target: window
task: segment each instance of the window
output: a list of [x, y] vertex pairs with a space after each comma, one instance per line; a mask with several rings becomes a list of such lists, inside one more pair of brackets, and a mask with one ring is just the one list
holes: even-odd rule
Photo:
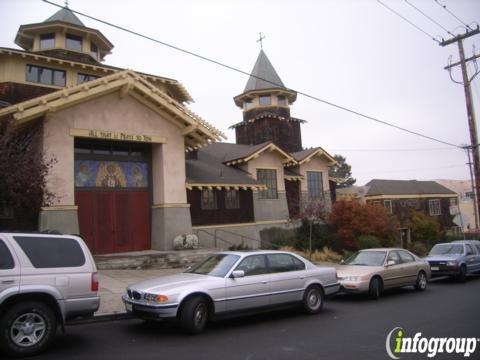
[[82, 38], [79, 36], [74, 35], [70, 34], [66, 34], [66, 48], [77, 51], [81, 52], [82, 50]]
[[277, 96], [277, 105], [280, 106], [287, 106], [287, 104], [286, 97], [284, 96]]
[[99, 58], [98, 57], [98, 48], [92, 41], [90, 44], [90, 55], [95, 59]]
[[466, 248], [466, 255], [475, 255], [475, 251], [473, 249], [470, 244], [465, 244]]
[[390, 200], [384, 200], [384, 206], [391, 215], [393, 212], [392, 201]]
[[81, 84], [85, 82], [94, 80], [99, 78], [98, 76], [94, 76], [94, 75], [78, 73], [77, 76], [77, 84]]
[[55, 33], [50, 33], [46, 34], [41, 34], [40, 37], [40, 49], [45, 49], [54, 48], [55, 44]]
[[379, 200], [375, 200], [371, 202], [371, 204], [377, 206], [381, 206], [381, 201]]
[[271, 96], [269, 95], [259, 96], [259, 102], [260, 106], [267, 106], [271, 105]]
[[470, 192], [466, 192], [465, 195], [465, 197], [470, 199], [474, 199], [474, 194], [471, 190]]
[[0, 240], [0, 270], [3, 270], [10, 269], [14, 268], [14, 262], [10, 252], [2, 240]]
[[288, 254], [269, 254], [267, 256], [271, 273], [285, 272], [301, 270], [305, 269], [304, 263], [299, 260]]
[[248, 99], [244, 101], [244, 110], [247, 110], [252, 108], [253, 106], [253, 101], [250, 99]]
[[400, 257], [403, 263], [415, 262], [415, 258], [409, 253], [405, 251], [399, 251]]
[[66, 84], [66, 75], [65, 71], [48, 68], [32, 65], [26, 65], [26, 81], [64, 87]]
[[242, 270], [245, 272], [245, 276], [248, 276], [264, 274], [268, 273], [267, 268], [266, 259], [264, 255], [255, 255], [253, 256], [249, 256], [242, 260], [235, 270]]
[[22, 249], [29, 259], [32, 264], [35, 268], [73, 267], [79, 267], [85, 264], [85, 257], [82, 249], [79, 244], [75, 239], [64, 237], [46, 237], [24, 236], [15, 236], [14, 239]]
[[228, 209], [239, 209], [240, 207], [240, 203], [239, 192], [236, 190], [226, 190], [225, 195], [225, 208]]
[[390, 252], [387, 259], [387, 263], [391, 261], [394, 261], [394, 264], [399, 264], [400, 262], [400, 257], [397, 251], [390, 251]]
[[212, 189], [206, 189], [201, 191], [201, 209], [204, 210], [213, 210], [218, 208], [217, 203], [217, 196], [216, 192]]
[[275, 169], [257, 169], [257, 180], [267, 186], [267, 190], [259, 191], [259, 199], [278, 199], [277, 186], [277, 178]]
[[433, 216], [441, 215], [441, 206], [440, 201], [439, 199], [435, 199], [433, 200], [429, 200], [429, 213], [432, 217]]
[[323, 176], [322, 172], [307, 171], [307, 184], [308, 194], [310, 198], [319, 198], [323, 196]]

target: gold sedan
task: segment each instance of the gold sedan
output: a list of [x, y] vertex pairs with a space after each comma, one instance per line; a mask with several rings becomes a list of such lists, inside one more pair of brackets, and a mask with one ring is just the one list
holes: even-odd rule
[[371, 298], [376, 299], [379, 297], [383, 290], [387, 289], [413, 285], [415, 289], [420, 291], [425, 290], [428, 281], [431, 275], [430, 267], [428, 262], [421, 259], [407, 250], [398, 248], [379, 248], [377, 249], [369, 249], [358, 251], [341, 264], [337, 271], [338, 280], [341, 285], [341, 289], [346, 292], [359, 293], [368, 293]]

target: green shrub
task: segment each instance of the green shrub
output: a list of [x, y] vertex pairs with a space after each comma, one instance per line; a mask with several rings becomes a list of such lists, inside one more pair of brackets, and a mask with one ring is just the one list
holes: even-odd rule
[[376, 236], [370, 235], [363, 235], [358, 238], [358, 242], [360, 249], [378, 248], [382, 246], [379, 240]]
[[422, 257], [426, 256], [428, 254], [429, 250], [429, 249], [425, 243], [421, 242], [411, 242], [407, 247], [409, 251], [410, 251], [416, 255]]
[[[335, 238], [335, 235], [330, 226], [326, 224], [312, 224], [312, 250], [322, 250], [325, 246], [330, 248], [337, 249]], [[295, 231], [295, 240], [294, 247], [298, 249], [309, 249], [310, 223], [306, 220], [302, 220], [302, 224]]]
[[270, 227], [272, 228], [267, 228], [260, 231], [261, 247], [263, 249], [278, 249], [284, 246], [294, 246], [295, 242], [295, 231], [292, 229], [288, 229], [277, 227]]

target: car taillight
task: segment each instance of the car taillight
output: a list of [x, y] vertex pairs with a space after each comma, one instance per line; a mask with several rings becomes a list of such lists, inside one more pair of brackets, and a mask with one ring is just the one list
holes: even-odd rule
[[95, 272], [96, 273], [92, 273], [91, 280], [91, 291], [93, 292], [97, 292], [99, 288], [98, 274]]

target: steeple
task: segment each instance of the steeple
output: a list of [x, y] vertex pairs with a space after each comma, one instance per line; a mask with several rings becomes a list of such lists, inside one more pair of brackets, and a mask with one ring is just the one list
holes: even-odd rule
[[69, 60], [91, 63], [96, 63], [103, 60], [106, 55], [112, 50], [113, 45], [99, 30], [86, 27], [83, 23], [67, 5], [41, 23], [21, 25], [18, 31], [15, 39], [15, 43], [25, 50], [31, 52], [36, 52]]
[[261, 49], [255, 63], [243, 92], [234, 98], [235, 104], [243, 110], [243, 121], [232, 126], [236, 133], [236, 142], [239, 144], [256, 145], [267, 141], [271, 141], [287, 152], [294, 152], [302, 149], [300, 124], [304, 121], [290, 117], [290, 105], [296, 101], [297, 93], [285, 86], [263, 49]]
[[249, 91], [258, 90], [278, 88], [285, 89], [285, 87], [279, 76], [268, 58], [263, 49], [261, 49], [254, 66], [250, 77], [247, 82], [244, 92], [245, 93]]

